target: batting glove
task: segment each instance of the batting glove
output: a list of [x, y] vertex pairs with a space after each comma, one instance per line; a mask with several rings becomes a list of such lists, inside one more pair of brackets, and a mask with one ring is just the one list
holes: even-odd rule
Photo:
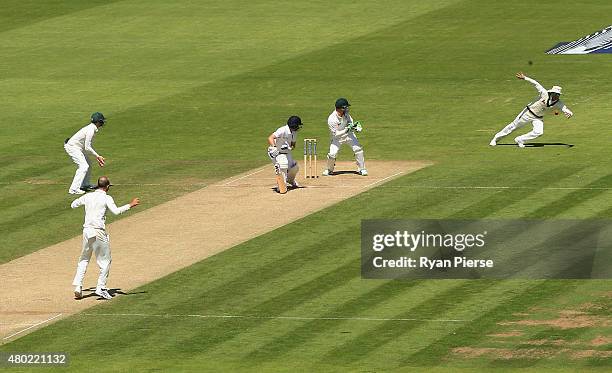
[[277, 147], [273, 146], [269, 146], [268, 149], [268, 154], [271, 159], [275, 159], [279, 154], [279, 151]]

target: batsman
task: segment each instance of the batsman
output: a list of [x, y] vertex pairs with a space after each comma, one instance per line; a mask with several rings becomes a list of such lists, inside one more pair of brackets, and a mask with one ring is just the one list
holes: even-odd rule
[[288, 186], [295, 188], [299, 187], [295, 179], [299, 169], [298, 165], [291, 155], [291, 150], [295, 147], [297, 139], [297, 131], [301, 128], [302, 124], [301, 118], [297, 116], [292, 116], [288, 118], [286, 125], [280, 127], [268, 137], [268, 154], [273, 164], [275, 169], [278, 192], [282, 194], [286, 194]]

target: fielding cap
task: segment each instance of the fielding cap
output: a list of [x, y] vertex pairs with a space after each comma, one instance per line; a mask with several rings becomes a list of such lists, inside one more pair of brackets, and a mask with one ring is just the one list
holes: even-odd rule
[[556, 93], [560, 95], [561, 95], [562, 88], [559, 86], [554, 86], [549, 90], [547, 91], [550, 93]]

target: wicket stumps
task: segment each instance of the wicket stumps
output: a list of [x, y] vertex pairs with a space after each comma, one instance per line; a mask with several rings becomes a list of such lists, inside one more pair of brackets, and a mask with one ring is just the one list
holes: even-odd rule
[[317, 159], [317, 139], [304, 139], [304, 176], [306, 179], [311, 178], [318, 178]]

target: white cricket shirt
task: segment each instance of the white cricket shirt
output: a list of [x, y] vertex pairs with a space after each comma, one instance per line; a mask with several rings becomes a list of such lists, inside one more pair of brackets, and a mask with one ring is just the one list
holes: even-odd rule
[[[346, 131], [344, 131], [349, 124], [354, 122], [352, 118], [349, 114], [346, 114], [341, 117], [340, 118], [335, 110], [328, 116], [328, 126], [332, 136], [341, 136], [346, 134]], [[342, 134], [338, 135], [338, 132]]]
[[82, 205], [85, 205], [85, 218], [83, 227], [85, 232], [86, 229], [105, 229], [105, 215], [108, 208], [113, 214], [118, 215], [130, 209], [130, 205], [128, 204], [118, 207], [116, 205], [113, 198], [104, 191], [102, 190], [97, 190], [93, 192], [85, 194], [75, 200], [71, 204], [71, 208], [76, 208]]
[[95, 124], [91, 123], [90, 124], [82, 128], [73, 135], [68, 141], [66, 145], [77, 147], [81, 149], [82, 151], [86, 151], [97, 157], [99, 156], [97, 152], [92, 147], [94, 137], [99, 129]]
[[291, 148], [291, 144], [297, 142], [297, 133], [291, 131], [288, 125], [284, 125], [286, 126], [279, 127], [273, 134], [276, 140], [276, 146], [281, 153], [287, 153]]
[[540, 96], [540, 97], [529, 103], [527, 106], [531, 112], [539, 117], [543, 116], [545, 112], [553, 108], [561, 109], [565, 113], [569, 113], [573, 114], [561, 100], [559, 100], [554, 103], [551, 101], [549, 92], [537, 81], [528, 77], [525, 77], [525, 80], [533, 84]]

